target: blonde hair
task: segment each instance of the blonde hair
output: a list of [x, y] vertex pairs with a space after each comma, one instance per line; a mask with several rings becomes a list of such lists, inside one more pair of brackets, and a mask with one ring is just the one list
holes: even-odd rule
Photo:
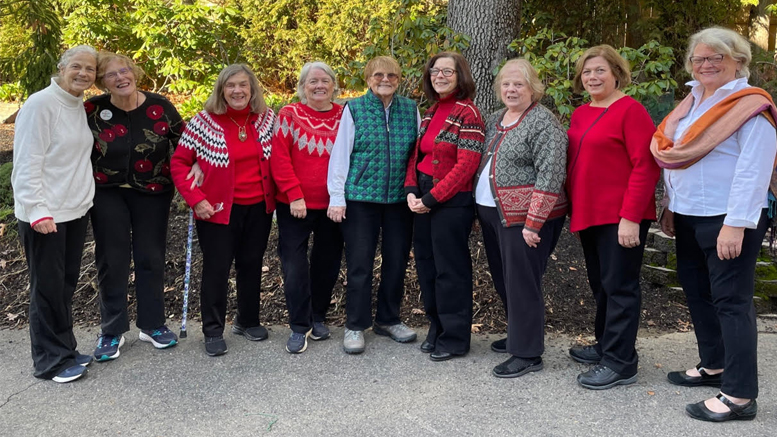
[[131, 70], [137, 83], [144, 75], [144, 73], [142, 69], [136, 65], [132, 59], [124, 55], [106, 51], [100, 51], [97, 56], [97, 72], [95, 84], [100, 90], [105, 91], [108, 89], [103, 82], [107, 67], [110, 63], [116, 61], [124, 63], [125, 66]]
[[388, 73], [395, 73], [401, 80], [401, 68], [397, 61], [392, 56], [379, 56], [370, 60], [365, 67], [364, 76], [365, 81], [368, 81], [369, 79], [376, 70], [383, 69], [387, 70]]
[[501, 83], [508, 67], [517, 69], [522, 75], [527, 84], [532, 89], [532, 102], [536, 102], [540, 100], [544, 94], [545, 86], [540, 80], [537, 72], [528, 60], [522, 58], [508, 60], [500, 69], [494, 81], [493, 89], [498, 100], [503, 102], [501, 96]]
[[720, 27], [711, 27], [700, 31], [690, 37], [684, 64], [686, 71], [693, 76], [693, 66], [690, 58], [693, 54], [695, 47], [699, 44], [704, 44], [710, 47], [717, 53], [727, 55], [739, 62], [741, 67], [736, 73], [736, 77], [742, 77], [749, 78], [750, 73], [748, 66], [752, 58], [751, 50], [749, 42], [742, 36], [732, 30]]
[[604, 44], [587, 49], [578, 59], [576, 63], [575, 70], [576, 74], [573, 80], [573, 91], [580, 94], [584, 89], [582, 82], [582, 73], [585, 63], [589, 60], [596, 57], [600, 57], [604, 58], [610, 67], [616, 80], [616, 89], [622, 89], [631, 83], [631, 72], [628, 62], [610, 45]]
[[266, 104], [263, 97], [263, 92], [258, 80], [250, 68], [244, 64], [232, 64], [222, 70], [217, 79], [212, 93], [205, 103], [204, 107], [205, 111], [214, 114], [224, 114], [227, 110], [227, 103], [224, 98], [223, 93], [226, 82], [233, 76], [240, 73], [245, 73], [249, 79], [251, 95], [249, 105], [252, 113], [263, 113], [267, 108]]

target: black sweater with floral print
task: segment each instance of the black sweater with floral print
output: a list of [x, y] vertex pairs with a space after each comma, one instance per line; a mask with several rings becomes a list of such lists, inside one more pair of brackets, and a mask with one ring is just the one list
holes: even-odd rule
[[173, 105], [164, 96], [144, 91], [146, 99], [138, 108], [130, 111], [119, 109], [110, 102], [110, 94], [105, 94], [92, 98], [85, 102], [88, 123], [95, 140], [91, 157], [96, 188], [111, 186], [128, 186], [140, 191], [151, 193], [169, 192], [174, 189], [170, 173], [170, 160], [185, 125], [181, 117]]

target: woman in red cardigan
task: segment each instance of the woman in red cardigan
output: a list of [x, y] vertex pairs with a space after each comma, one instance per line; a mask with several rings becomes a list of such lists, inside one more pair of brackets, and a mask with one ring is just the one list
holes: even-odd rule
[[659, 169], [650, 152], [650, 141], [655, 128], [649, 114], [641, 104], [620, 91], [632, 81], [628, 64], [611, 46], [601, 45], [587, 50], [577, 61], [574, 85], [576, 92], [588, 91], [592, 101], [578, 108], [572, 115], [569, 130], [567, 189], [571, 205], [570, 231], [579, 233], [584, 252], [589, 282], [597, 305], [595, 324], [596, 345], [571, 348], [569, 352], [574, 361], [597, 365], [578, 376], [578, 383], [588, 389], [605, 389], [621, 384], [633, 384], [636, 380], [638, 360], [635, 344], [639, 323], [641, 296], [639, 280], [645, 241], [651, 221], [656, 219], [654, 191], [659, 175]]
[[414, 253], [425, 310], [430, 326], [426, 339], [421, 346], [422, 352], [429, 353], [431, 361], [445, 361], [457, 356], [463, 356], [469, 351], [472, 316], [472, 268], [468, 240], [474, 218], [473, 178], [478, 166], [484, 145], [484, 126], [481, 115], [471, 100], [475, 95], [475, 84], [467, 62], [459, 53], [443, 52], [434, 56], [427, 62], [423, 76], [423, 87], [427, 98], [435, 104], [426, 111], [422, 120], [417, 144], [409, 161], [405, 185], [408, 206], [415, 213], [414, 230]]
[[[343, 248], [343, 238], [339, 225], [327, 217], [329, 198], [327, 187], [327, 173], [331, 151], [337, 134], [343, 107], [331, 101], [337, 88], [336, 76], [330, 67], [322, 62], [310, 62], [302, 66], [297, 88], [300, 101], [283, 107], [279, 112], [273, 135], [271, 169], [277, 189], [277, 218], [279, 234], [278, 250], [283, 272], [285, 294], [291, 332], [285, 349], [290, 353], [300, 353], [306, 351], [308, 335], [312, 340], [324, 340], [331, 334], [324, 322], [334, 286], [338, 278]], [[308, 262], [308, 246], [311, 233], [314, 237], [310, 258]]]
[[[186, 201], [194, 210], [199, 241], [203, 256], [201, 295], [202, 326], [207, 354], [213, 356], [222, 355], [228, 351], [223, 335], [225, 324], [229, 273], [234, 258], [236, 271], [238, 310], [232, 329], [233, 333], [254, 341], [265, 340], [269, 332], [260, 324], [259, 315], [262, 261], [269, 235], [275, 203], [275, 190], [270, 176], [269, 159], [271, 151], [271, 138], [275, 115], [265, 104], [259, 82], [251, 70], [244, 64], [233, 64], [222, 70], [204, 109], [187, 124], [171, 161], [171, 171], [175, 185]], [[204, 173], [201, 185], [194, 185], [186, 178], [196, 162]]]

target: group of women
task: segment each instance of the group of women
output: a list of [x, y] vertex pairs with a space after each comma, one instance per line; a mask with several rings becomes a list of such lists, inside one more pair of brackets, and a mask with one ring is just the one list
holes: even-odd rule
[[[414, 101], [396, 94], [402, 70], [393, 57], [377, 56], [364, 68], [368, 92], [340, 107], [335, 101], [338, 79], [324, 62], [307, 63], [300, 72], [297, 102], [282, 108], [277, 115], [265, 104], [257, 77], [245, 64], [224, 68], [204, 109], [186, 125], [166, 98], [136, 89], [142, 73], [129, 58], [80, 46], [65, 51], [50, 87], [31, 96], [17, 118], [13, 177], [16, 211], [31, 277], [30, 330], [35, 376], [66, 383], [82, 376], [93, 357], [78, 353], [72, 331], [71, 299], [76, 286], [89, 213], [95, 239], [103, 324], [94, 357], [99, 361], [117, 358], [129, 324], [126, 301], [131, 252], [134, 265], [140, 339], [160, 348], [176, 345], [177, 338], [164, 324], [163, 286], [166, 227], [174, 185], [194, 211], [203, 258], [201, 302], [205, 353], [214, 356], [228, 352], [224, 335], [229, 273], [234, 260], [238, 307], [231, 331], [256, 342], [269, 336], [259, 317], [262, 260], [275, 211], [290, 329], [286, 351], [305, 352], [308, 338], [319, 341], [331, 336], [325, 320], [344, 247], [347, 267], [345, 353], [363, 353], [366, 328], [404, 344], [417, 337], [399, 318], [406, 268], [412, 244], [429, 330], [419, 349], [438, 362], [468, 354], [472, 319], [472, 267], [468, 240], [476, 216], [481, 226], [491, 275], [508, 317], [507, 337], [493, 342], [490, 349], [510, 356], [492, 370], [496, 377], [517, 377], [543, 368], [544, 308], [541, 279], [569, 214], [571, 231], [580, 238], [596, 306], [595, 344], [570, 348], [571, 359], [594, 366], [577, 377], [582, 388], [604, 389], [636, 382], [638, 358], [635, 346], [641, 303], [639, 275], [649, 224], [657, 219], [653, 192], [663, 167], [665, 198], [659, 225], [677, 240], [678, 273], [695, 326], [701, 362], [692, 369], [667, 374], [673, 385], [721, 387], [716, 397], [685, 407], [690, 417], [709, 421], [750, 420], [757, 414], [756, 325], [752, 299], [755, 266], [774, 199], [777, 109], [768, 93], [747, 84], [750, 44], [732, 30], [711, 27], [692, 36], [685, 59], [692, 92], [656, 129], [644, 106], [621, 91], [632, 81], [628, 63], [609, 45], [590, 48], [577, 61], [573, 87], [591, 98], [574, 112], [567, 132], [540, 102], [545, 88], [529, 61], [509, 60], [495, 78], [494, 91], [505, 107], [484, 119], [473, 103], [475, 83], [466, 60], [459, 53], [441, 52], [426, 62], [422, 89], [432, 105], [421, 117]], [[378, 242], [382, 249], [376, 313], [372, 315], [373, 272]], [[83, 92], [95, 83], [107, 92], [82, 104]]]

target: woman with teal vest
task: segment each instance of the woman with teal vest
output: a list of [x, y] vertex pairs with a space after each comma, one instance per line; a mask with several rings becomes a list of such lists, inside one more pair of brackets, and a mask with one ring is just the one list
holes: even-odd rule
[[410, 154], [415, 144], [420, 118], [416, 104], [412, 100], [395, 94], [400, 80], [401, 70], [396, 60], [386, 55], [371, 59], [365, 69], [365, 80], [370, 88], [365, 95], [349, 102], [343, 112], [329, 164], [327, 183], [330, 199], [327, 216], [334, 221], [342, 224], [347, 268], [346, 305], [346, 326], [343, 346], [346, 353], [355, 354], [363, 352], [365, 347], [364, 331], [373, 325], [371, 296], [372, 292], [373, 267], [378, 241], [382, 234], [382, 265], [374, 332], [402, 343], [415, 341], [416, 333], [401, 322], [399, 317], [404, 288], [404, 280], [411, 243], [413, 216], [406, 203], [404, 181]]

